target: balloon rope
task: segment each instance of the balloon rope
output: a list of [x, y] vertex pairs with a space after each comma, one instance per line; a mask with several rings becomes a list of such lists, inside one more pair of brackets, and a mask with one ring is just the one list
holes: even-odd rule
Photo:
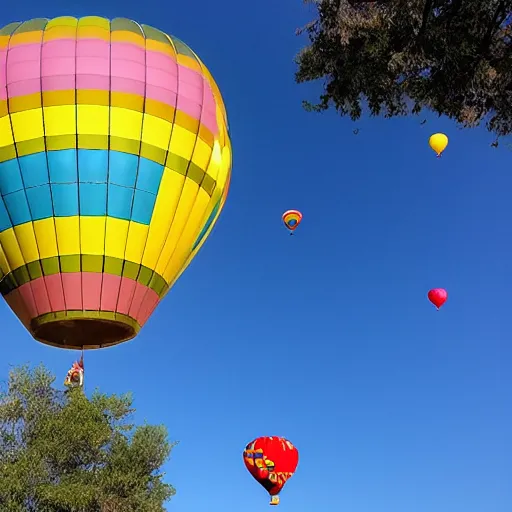
[[82, 384], [82, 390], [85, 395], [85, 374], [84, 355], [84, 346], [82, 345], [81, 357], [83, 381]]

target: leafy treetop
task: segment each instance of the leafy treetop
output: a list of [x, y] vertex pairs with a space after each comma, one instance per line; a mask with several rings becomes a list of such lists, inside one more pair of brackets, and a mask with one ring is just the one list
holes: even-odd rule
[[107, 395], [95, 392], [89, 400], [79, 387], [65, 392], [52, 387], [55, 377], [42, 366], [32, 369], [24, 366], [12, 369], [5, 389], [0, 394], [0, 511], [5, 512], [160, 512], [164, 510], [164, 504], [175, 492], [172, 486], [164, 482], [161, 467], [168, 458], [173, 446], [168, 440], [165, 426], [144, 425], [135, 427], [127, 421], [133, 411], [131, 395]]
[[318, 17], [297, 33], [307, 32], [311, 43], [297, 55], [296, 81], [300, 83], [321, 79], [326, 83], [318, 104], [304, 103], [306, 109], [320, 111], [333, 106], [342, 115], [349, 115], [354, 121], [362, 115], [361, 99], [366, 99], [371, 114], [392, 117], [412, 113], [417, 114], [424, 108], [455, 120], [464, 127], [475, 127], [485, 120], [488, 129], [499, 137], [512, 133], [512, 0], [384, 0], [371, 2], [363, 0], [304, 0], [317, 6]]

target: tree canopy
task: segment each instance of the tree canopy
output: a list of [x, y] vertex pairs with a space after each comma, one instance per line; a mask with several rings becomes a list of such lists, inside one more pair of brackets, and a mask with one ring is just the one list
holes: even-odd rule
[[366, 100], [370, 114], [391, 117], [413, 113], [426, 109], [455, 120], [465, 127], [474, 127], [484, 121], [490, 131], [499, 137], [512, 133], [512, 46], [511, 42], [512, 0], [384, 0], [371, 2], [363, 0], [308, 0], [316, 5], [319, 17], [297, 32], [308, 34], [310, 42], [296, 57], [297, 64], [296, 81], [300, 83], [324, 79], [324, 90], [317, 104], [304, 101], [306, 109], [321, 111], [333, 107], [342, 115], [348, 115], [355, 121], [363, 113], [362, 100]]
[[159, 512], [164, 510], [164, 502], [176, 493], [171, 485], [164, 482], [161, 467], [169, 456], [174, 443], [169, 442], [166, 427], [147, 425], [135, 426], [128, 421], [133, 410], [131, 395], [106, 395], [96, 391], [89, 400], [79, 387], [66, 392], [52, 387], [55, 378], [43, 365], [34, 369], [24, 366], [12, 369], [5, 388], [0, 394], [0, 511], [6, 512]]

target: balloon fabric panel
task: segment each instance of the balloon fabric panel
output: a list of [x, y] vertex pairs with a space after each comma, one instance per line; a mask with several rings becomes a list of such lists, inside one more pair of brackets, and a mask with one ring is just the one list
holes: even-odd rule
[[207, 238], [225, 204], [231, 174], [231, 149], [225, 108], [218, 88], [206, 67], [184, 43], [151, 27], [121, 18], [110, 21], [97, 17], [40, 19], [9, 25], [0, 30], [0, 291], [14, 312], [36, 339], [55, 346], [96, 348], [115, 344], [134, 337]]

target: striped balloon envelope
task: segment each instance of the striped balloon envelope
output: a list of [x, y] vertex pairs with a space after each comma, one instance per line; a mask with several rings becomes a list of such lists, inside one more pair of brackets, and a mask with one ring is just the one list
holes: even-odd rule
[[110, 21], [99, 17], [61, 18], [12, 23], [0, 30], [0, 291], [13, 311], [36, 340], [58, 347], [87, 349], [111, 346], [133, 338], [196, 254], [211, 231], [225, 203], [231, 176], [231, 147], [224, 104], [218, 88], [207, 68], [193, 51], [180, 40], [151, 27], [121, 18]]
[[301, 222], [303, 217], [301, 212], [297, 210], [288, 210], [282, 214], [282, 219], [287, 229], [292, 233], [298, 227]]

